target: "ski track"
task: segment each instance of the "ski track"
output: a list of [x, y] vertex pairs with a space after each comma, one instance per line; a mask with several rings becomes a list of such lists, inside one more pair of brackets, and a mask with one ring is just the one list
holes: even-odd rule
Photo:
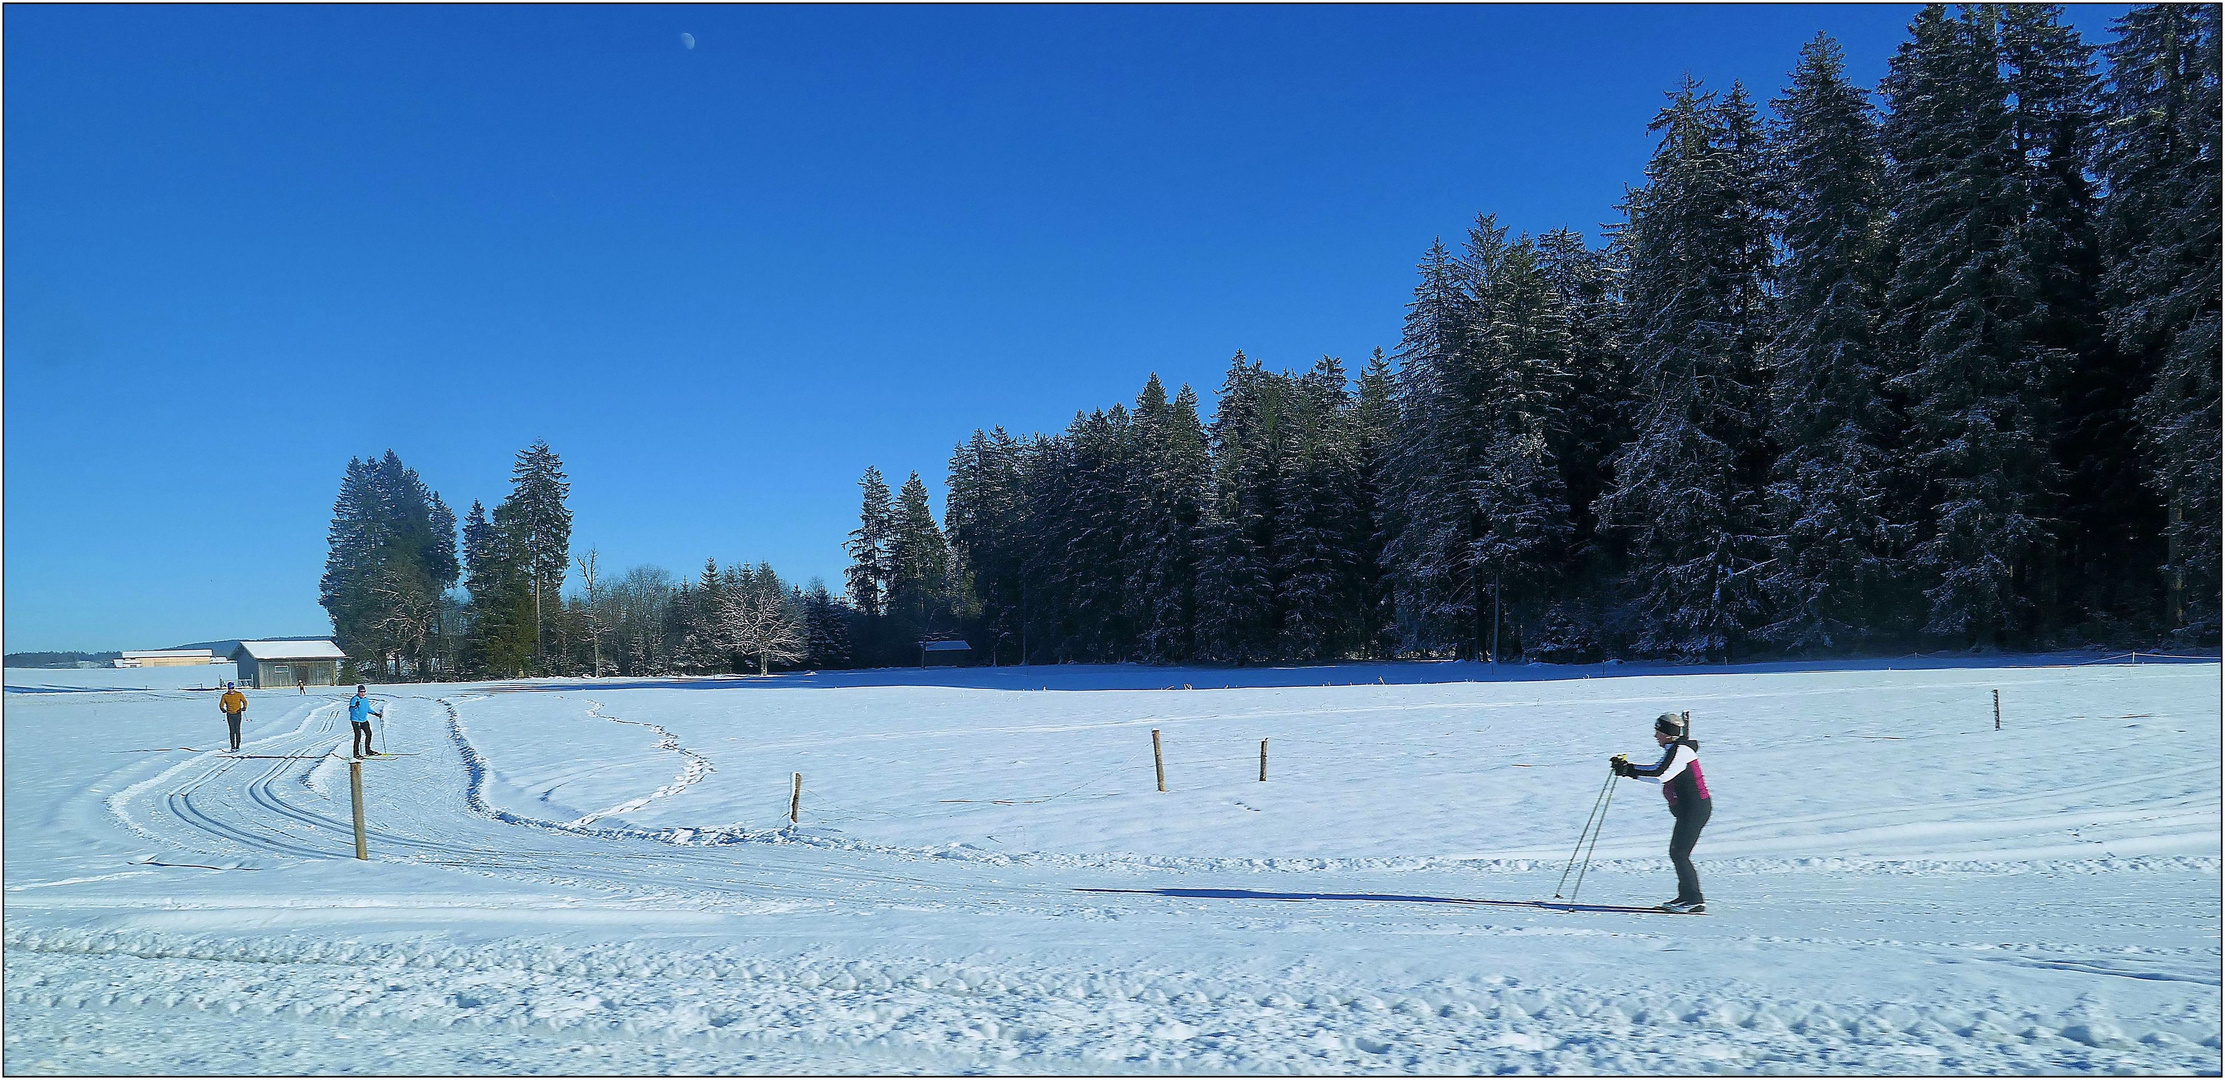
[[[374, 1071], [633, 1072], [701, 1071], [949, 1073], [1768, 1072], [2219, 1072], [2220, 953], [2210, 912], [2208, 946], [2188, 948], [1862, 936], [1877, 900], [1825, 891], [1816, 902], [1841, 914], [1796, 937], [1739, 931], [1734, 907], [1693, 932], [1760, 957], [1819, 949], [1895, 949], [1928, 963], [2162, 992], [2184, 987], [2183, 1008], [2121, 1013], [2098, 991], [2059, 1009], [2005, 998], [1997, 983], [1945, 984], [1925, 999], [1800, 993], [1797, 980], [1558, 984], [1507, 974], [1355, 982], [1333, 964], [1304, 960], [1279, 969], [1144, 956], [1095, 962], [1009, 950], [914, 959], [811, 942], [767, 950], [645, 941], [491, 940], [212, 930], [199, 911], [244, 911], [238, 900], [173, 899], [156, 912], [133, 902], [22, 897], [21, 892], [155, 873], [152, 869], [26, 882], [11, 868], [5, 1064], [10, 1072], [265, 1071], [333, 1060], [331, 1038], [359, 1035]], [[537, 889], [588, 891], [535, 919], [632, 920], [644, 900], [671, 917], [773, 919], [972, 910], [1005, 919], [1068, 920], [1083, 928], [1217, 910], [1224, 933], [1402, 933], [1478, 935], [1508, 944], [1592, 934], [1644, 951], [1678, 950], [1687, 925], [1634, 927], [1624, 918], [1536, 913], [1441, 916], [1418, 904], [1321, 904], [1147, 896], [1077, 897], [1075, 888], [1099, 883], [1213, 886], [1232, 877], [1427, 878], [1413, 893], [1500, 897], [1558, 873], [1563, 856], [1212, 857], [903, 846], [860, 841], [826, 828], [644, 827], [607, 822], [688, 790], [715, 770], [666, 726], [614, 717], [589, 700], [589, 717], [649, 728], [684, 762], [678, 776], [649, 794], [564, 822], [517, 813], [490, 797], [488, 758], [470, 739], [462, 707], [482, 696], [392, 698], [387, 724], [446, 742], [450, 752], [367, 764], [374, 858]], [[260, 761], [203, 751], [121, 787], [98, 803], [129, 834], [177, 849], [271, 866], [352, 859], [345, 789], [328, 781], [337, 759]], [[2108, 878], [2136, 895], [2092, 906], [2090, 917], [2150, 916], [2141, 881], [2194, 882], [2215, 899], [2219, 857], [2132, 853], [1953, 859], [1778, 856], [1795, 841], [1752, 837], [1732, 856], [1703, 860], [1711, 880], [1791, 880]], [[2219, 823], [2209, 765], [2066, 787], [1967, 798], [1984, 817], [1924, 827], [1932, 837], [2021, 835], [2063, 819], [2044, 810], [2083, 796], [2096, 806], [2078, 819], [2175, 835]], [[312, 705], [293, 729], [254, 740], [250, 753], [309, 754], [341, 736], [338, 703]], [[1908, 836], [1927, 808], [1908, 806], [1835, 830], [1824, 813], [1787, 819], [1832, 835]], [[481, 902], [370, 904], [389, 921], [422, 911], [439, 926], [508, 919]], [[1601, 857], [1592, 874], [1659, 877], [1666, 858]], [[2182, 784], [2187, 796], [2112, 810], [2108, 795]], [[276, 902], [308, 929], [318, 909]], [[1897, 905], [1917, 912], [1945, 901], [1903, 898]]]
[[677, 794], [698, 783], [715, 770], [709, 760], [682, 745], [674, 733], [656, 724], [626, 720], [602, 713], [604, 706], [599, 702], [588, 700], [588, 716], [617, 723], [649, 728], [659, 736], [659, 748], [680, 755], [683, 759], [683, 766], [679, 774], [670, 782], [644, 796], [593, 812], [567, 823], [566, 827], [581, 828], [592, 825], [599, 818], [628, 814], [644, 808], [654, 801]]

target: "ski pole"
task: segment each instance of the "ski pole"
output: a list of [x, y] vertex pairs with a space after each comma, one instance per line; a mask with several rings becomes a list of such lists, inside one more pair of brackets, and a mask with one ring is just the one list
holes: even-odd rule
[[1574, 868], [1586, 838], [1591, 832], [1607, 794], [1608, 788], [1616, 778], [1612, 772], [1596, 798], [1594, 804], [1564, 870], [1563, 876], [1556, 885], [1555, 898], [1560, 898], [1562, 889]]
[[1606, 796], [1602, 804], [1599, 822], [1592, 835], [1590, 846], [1586, 851], [1574, 885], [1570, 892], [1568, 910], [1573, 911], [1583, 878], [1588, 871], [1588, 867], [1604, 824], [1607, 811], [1611, 804], [1613, 781], [1620, 778], [1614, 775], [1610, 780]]

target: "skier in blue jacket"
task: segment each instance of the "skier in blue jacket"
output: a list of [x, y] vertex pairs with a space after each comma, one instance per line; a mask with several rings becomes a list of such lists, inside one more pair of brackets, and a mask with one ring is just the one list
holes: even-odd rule
[[1663, 713], [1654, 724], [1655, 739], [1665, 754], [1653, 765], [1634, 765], [1623, 755], [1617, 755], [1609, 762], [1615, 774], [1661, 785], [1674, 821], [1669, 852], [1678, 880], [1678, 895], [1660, 906], [1662, 910], [1679, 913], [1704, 914], [1704, 898], [1690, 854], [1712, 813], [1711, 798], [1699, 763], [1697, 742], [1690, 738], [1678, 713]]
[[378, 754], [372, 747], [371, 726], [370, 721], [372, 717], [383, 717], [383, 710], [376, 708], [367, 697], [367, 688], [359, 683], [354, 696], [348, 701], [348, 712], [353, 731], [353, 756], [360, 758]]

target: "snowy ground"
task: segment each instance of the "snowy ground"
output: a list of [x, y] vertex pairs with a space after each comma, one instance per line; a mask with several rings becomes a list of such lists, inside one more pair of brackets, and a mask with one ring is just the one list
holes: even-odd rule
[[[1718, 672], [1387, 665], [1240, 672], [1119, 667], [385, 688], [387, 758], [365, 764], [372, 861], [353, 861], [338, 693], [252, 692], [245, 759], [226, 756], [215, 701], [169, 672], [7, 671], [5, 740], [5, 1066], [6, 1072], [959, 1072], [2210, 1073], [2220, 1072], [2220, 672], [2217, 663], [2068, 666], [2056, 658], [1971, 667], [1856, 664]], [[1697, 851], [1712, 913], [1701, 918], [1472, 903], [1550, 899], [1613, 752], [1650, 750], [1650, 717], [1689, 708], [1718, 810]], [[1658, 789], [1619, 783], [1581, 901], [1649, 905], [1673, 893]], [[1164, 742], [1169, 791], [1155, 790], [1151, 730]], [[802, 773], [801, 824], [787, 825], [792, 774]]]

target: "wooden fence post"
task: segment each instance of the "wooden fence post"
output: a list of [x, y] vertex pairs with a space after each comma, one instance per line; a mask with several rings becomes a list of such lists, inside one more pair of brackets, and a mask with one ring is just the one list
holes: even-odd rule
[[1998, 689], [1992, 691], [1995, 720], [1995, 730], [1998, 731], [2002, 729], [2002, 724], [2000, 698], [2000, 693]]
[[801, 775], [799, 771], [793, 774], [791, 801], [790, 820], [792, 825], [797, 824], [800, 816], [800, 803]]
[[1264, 783], [1267, 779], [1268, 740], [1263, 737], [1260, 748], [1260, 762], [1259, 781]]
[[1152, 736], [1155, 770], [1157, 778], [1157, 790], [1162, 793], [1167, 790], [1165, 780], [1160, 729], [1152, 729]]
[[364, 799], [360, 758], [349, 762], [352, 803], [353, 828], [355, 847], [355, 857], [360, 860], [368, 860]]

